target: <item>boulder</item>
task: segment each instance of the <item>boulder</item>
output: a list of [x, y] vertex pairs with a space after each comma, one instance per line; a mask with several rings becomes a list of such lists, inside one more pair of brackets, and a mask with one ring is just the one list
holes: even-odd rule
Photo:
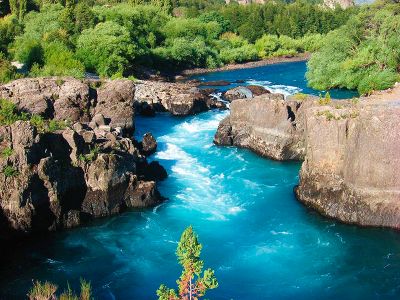
[[149, 155], [155, 153], [155, 152], [157, 148], [157, 142], [156, 140], [151, 133], [145, 133], [142, 140], [141, 145], [141, 152], [145, 155]]
[[130, 80], [115, 80], [105, 83], [97, 92], [97, 104], [94, 109], [94, 115], [101, 114], [110, 121], [106, 123], [109, 124], [112, 128], [121, 127], [126, 131], [132, 133], [134, 130], [134, 118], [135, 110], [134, 106], [135, 88], [135, 84]]
[[227, 100], [231, 102], [238, 99], [249, 99], [258, 96], [266, 94], [270, 94], [270, 91], [261, 86], [255, 85], [249, 85], [247, 86], [239, 86], [231, 89], [225, 92], [223, 96]]
[[180, 83], [158, 82], [149, 82], [143, 81], [136, 84], [135, 105], [139, 113], [146, 115], [154, 115], [155, 112], [161, 112], [168, 111], [172, 114], [178, 116], [194, 114], [209, 110], [213, 102], [209, 101], [212, 97], [204, 91], [197, 88], [195, 83]]

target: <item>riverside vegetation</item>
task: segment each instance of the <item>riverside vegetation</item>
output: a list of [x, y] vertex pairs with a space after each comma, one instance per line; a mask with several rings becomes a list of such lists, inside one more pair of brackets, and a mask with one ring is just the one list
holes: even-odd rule
[[25, 72], [29, 77], [44, 76], [65, 76], [83, 77], [86, 71], [94, 72], [103, 77], [127, 77], [136, 73], [140, 67], [149, 67], [157, 70], [170, 69], [173, 65], [176, 70], [194, 67], [204, 67], [213, 68], [228, 63], [238, 63], [276, 56], [293, 55], [303, 52], [314, 51], [319, 48], [321, 38], [330, 31], [344, 24], [359, 9], [353, 8], [344, 10], [339, 7], [333, 10], [302, 0], [289, 4], [282, 2], [273, 2], [262, 5], [240, 6], [236, 4], [226, 5], [223, 0], [207, 1], [173, 1], [167, 0], [135, 1], [68, 0], [64, 1], [24, 0], [0, 3], [0, 46], [0, 82], [6, 82], [20, 76], [10, 62], [15, 60], [24, 64]]

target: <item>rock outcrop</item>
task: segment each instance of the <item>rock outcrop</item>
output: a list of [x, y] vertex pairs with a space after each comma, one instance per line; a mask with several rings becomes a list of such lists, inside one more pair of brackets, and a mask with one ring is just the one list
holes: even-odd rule
[[231, 145], [250, 149], [259, 154], [266, 157], [278, 160], [299, 160], [304, 159], [305, 151], [304, 128], [304, 123], [303, 112], [309, 107], [315, 105], [315, 100], [311, 99], [307, 101], [294, 100], [285, 100], [282, 94], [266, 94], [249, 100], [245, 99], [236, 100], [231, 103], [230, 110], [230, 115], [220, 123], [214, 141], [218, 145]]
[[215, 99], [205, 90], [200, 89], [193, 83], [179, 83], [157, 82], [148, 82], [144, 81], [136, 84], [135, 103], [137, 111], [145, 115], [153, 115], [159, 111], [169, 111], [172, 115], [181, 116], [195, 114], [214, 108], [224, 109], [226, 108], [225, 104]]
[[158, 175], [151, 173], [151, 169], [145, 171], [147, 164], [145, 157], [134, 145], [135, 141], [110, 128], [108, 124], [92, 129], [84, 124], [76, 123], [73, 127], [51, 132], [40, 133], [29, 121], [18, 121], [11, 126], [0, 126], [0, 151], [3, 155], [0, 159], [0, 210], [3, 224], [0, 228], [2, 237], [35, 232], [48, 231], [77, 226], [86, 220], [118, 213], [128, 208], [138, 208], [156, 205], [162, 200], [154, 180]]
[[400, 147], [400, 104], [399, 99], [400, 85], [391, 90], [357, 100], [328, 101], [303, 96], [286, 99], [271, 99], [269, 94], [249, 100], [236, 100], [231, 103], [231, 115], [222, 121], [215, 136], [215, 143], [221, 145], [233, 145], [248, 148], [264, 156], [280, 160], [304, 160], [300, 173], [300, 184], [294, 189], [299, 200], [323, 214], [347, 223], [352, 223], [367, 226], [379, 226], [400, 228], [400, 158], [398, 154]]
[[268, 90], [261, 86], [254, 85], [250, 85], [248, 86], [239, 86], [231, 89], [227, 91], [223, 94], [224, 97], [227, 101], [232, 102], [233, 100], [242, 99], [248, 99], [265, 94], [269, 94], [270, 93]]
[[305, 118], [307, 146], [306, 150], [307, 154], [300, 172], [300, 182], [296, 190], [296, 194], [299, 200], [317, 210], [324, 215], [338, 219], [344, 222], [368, 226], [380, 226], [400, 228], [400, 159], [399, 155], [400, 145], [400, 130], [398, 121], [400, 117], [400, 103], [396, 102], [380, 103], [367, 103], [360, 103], [355, 107], [336, 108], [332, 107], [316, 107], [309, 110]]

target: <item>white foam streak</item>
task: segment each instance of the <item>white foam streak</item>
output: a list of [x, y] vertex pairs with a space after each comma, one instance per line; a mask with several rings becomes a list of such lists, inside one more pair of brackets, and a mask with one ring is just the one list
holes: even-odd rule
[[256, 85], [265, 87], [267, 89], [273, 93], [280, 93], [286, 96], [293, 95], [302, 91], [302, 89], [294, 86], [280, 85], [275, 85], [268, 81], [250, 80], [246, 82], [246, 83], [250, 85]]

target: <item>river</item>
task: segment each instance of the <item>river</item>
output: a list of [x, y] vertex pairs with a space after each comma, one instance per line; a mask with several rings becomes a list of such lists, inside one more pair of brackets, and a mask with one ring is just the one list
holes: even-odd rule
[[[156, 299], [155, 292], [161, 282], [173, 287], [181, 272], [174, 253], [181, 233], [189, 225], [193, 225], [204, 247], [202, 254], [206, 267], [214, 268], [220, 287], [206, 294], [209, 299], [379, 299], [398, 299], [400, 292], [400, 235], [393, 230], [364, 228], [342, 224], [323, 217], [299, 203], [294, 197], [293, 187], [298, 183], [299, 162], [278, 162], [262, 158], [244, 149], [215, 147], [211, 141], [220, 120], [227, 115], [227, 111], [211, 111], [194, 116], [178, 119], [163, 113], [154, 118], [137, 117], [137, 137], [150, 130], [156, 137], [160, 147], [153, 157], [166, 167], [169, 177], [159, 185], [160, 192], [169, 199], [157, 208], [140, 211], [131, 211], [115, 217], [96, 221], [89, 226], [59, 233], [39, 239], [21, 249], [16, 249], [15, 254], [0, 270], [0, 299], [11, 299], [25, 296], [33, 279], [50, 280], [64, 288], [68, 280], [72, 288], [78, 288], [80, 276], [91, 281], [96, 299]], [[304, 76], [305, 62], [272, 65], [253, 69], [229, 71], [196, 76], [203, 80], [243, 80], [248, 83], [262, 84], [274, 90], [288, 94], [301, 91], [319, 94], [306, 87]], [[332, 95], [340, 98], [353, 97], [353, 93], [346, 91], [333, 91]]]

